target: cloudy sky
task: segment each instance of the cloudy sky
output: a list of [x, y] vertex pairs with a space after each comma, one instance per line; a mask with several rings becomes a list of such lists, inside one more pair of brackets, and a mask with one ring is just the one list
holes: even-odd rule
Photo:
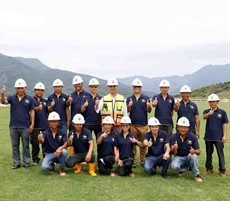
[[135, 75], [142, 75], [150, 77], [191, 74], [205, 65], [214, 64], [223, 64], [230, 63], [230, 0], [131, 0], [81, 0], [14, 0], [0, 0], [0, 37], [1, 43], [0, 52], [6, 55], [33, 58], [37, 58], [49, 67], [69, 70], [74, 72], [87, 74], [106, 79], [110, 77], [123, 77]]

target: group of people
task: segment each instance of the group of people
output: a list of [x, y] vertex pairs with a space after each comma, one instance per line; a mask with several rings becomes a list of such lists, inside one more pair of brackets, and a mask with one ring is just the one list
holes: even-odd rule
[[[126, 98], [118, 93], [118, 81], [112, 77], [107, 83], [109, 94], [102, 97], [98, 95], [99, 81], [93, 77], [89, 82], [89, 93], [83, 89], [83, 79], [77, 75], [72, 80], [74, 91], [68, 95], [62, 93], [64, 85], [60, 79], [56, 79], [53, 83], [54, 92], [46, 100], [43, 96], [45, 89], [44, 83], [39, 82], [34, 87], [34, 97], [28, 96], [26, 92], [26, 81], [20, 78], [15, 83], [15, 95], [5, 97], [5, 86], [1, 90], [1, 104], [10, 104], [10, 134], [12, 147], [13, 169], [21, 168], [21, 164], [19, 147], [21, 138], [23, 149], [23, 167], [30, 168], [30, 154], [29, 143], [32, 143], [32, 155], [33, 165], [39, 164], [40, 142], [42, 146], [43, 159], [42, 164], [42, 170], [52, 173], [55, 168], [55, 164], [59, 162], [59, 174], [62, 176], [66, 174], [65, 167], [73, 168], [76, 175], [81, 172], [83, 163], [87, 163], [89, 167], [89, 175], [96, 176], [95, 168], [96, 160], [99, 173], [115, 176], [114, 164], [117, 163], [117, 173], [123, 176], [127, 175], [134, 176], [133, 170], [137, 165], [137, 145], [140, 149], [140, 164], [146, 172], [152, 175], [156, 174], [157, 167], [162, 166], [161, 175], [166, 179], [170, 178], [167, 172], [169, 167], [178, 172], [178, 176], [183, 176], [188, 169], [192, 171], [193, 178], [198, 182], [202, 182], [198, 167], [198, 157], [200, 150], [198, 140], [200, 136], [200, 120], [197, 105], [189, 99], [191, 92], [190, 86], [185, 85], [180, 88], [181, 100], [175, 100], [168, 92], [171, 84], [165, 79], [159, 83], [160, 93], [150, 98], [142, 93], [143, 82], [139, 79], [134, 79], [132, 83], [133, 94]], [[213, 174], [212, 157], [215, 145], [219, 159], [219, 175], [224, 178], [226, 174], [224, 151], [224, 143], [226, 142], [228, 117], [226, 112], [218, 107], [219, 98], [216, 94], [212, 94], [208, 97], [209, 109], [203, 111], [203, 118], [207, 121], [204, 138], [206, 147], [206, 170], [204, 174]], [[172, 117], [174, 112], [177, 112], [176, 133], [173, 134], [173, 121]], [[94, 132], [97, 146], [97, 161], [94, 152], [94, 143], [92, 132]], [[153, 107], [155, 110], [154, 117], [148, 118], [148, 113], [151, 113]], [[69, 157], [67, 150], [70, 146]]]

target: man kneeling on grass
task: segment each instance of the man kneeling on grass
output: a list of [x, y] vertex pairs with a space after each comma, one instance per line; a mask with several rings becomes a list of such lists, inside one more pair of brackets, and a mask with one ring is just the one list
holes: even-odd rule
[[64, 169], [66, 165], [67, 158], [67, 154], [68, 154], [66, 150], [67, 146], [67, 140], [66, 133], [62, 130], [58, 128], [58, 126], [60, 118], [59, 114], [55, 112], [51, 112], [48, 117], [49, 125], [49, 129], [45, 130], [42, 134], [42, 131], [38, 136], [38, 141], [44, 145], [45, 158], [43, 159], [42, 166], [42, 170], [47, 171], [50, 173], [54, 172], [54, 163], [59, 163], [59, 175], [62, 176], [66, 175]]
[[198, 155], [200, 155], [200, 150], [197, 138], [194, 134], [189, 132], [189, 128], [190, 124], [188, 119], [186, 117], [182, 117], [178, 120], [177, 124], [177, 128], [178, 132], [171, 136], [170, 139], [170, 149], [171, 153], [175, 155], [171, 162], [171, 167], [172, 169], [177, 171], [178, 172], [178, 176], [182, 176], [184, 175], [187, 168], [191, 168], [193, 176], [196, 182], [202, 182], [202, 179], [199, 174], [198, 163]]

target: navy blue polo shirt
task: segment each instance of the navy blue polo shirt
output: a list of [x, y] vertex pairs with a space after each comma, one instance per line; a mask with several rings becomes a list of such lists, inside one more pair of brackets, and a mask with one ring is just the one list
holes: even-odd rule
[[88, 96], [83, 97], [83, 105], [87, 99], [88, 103], [88, 105], [83, 113], [83, 114], [85, 121], [85, 125], [101, 125], [101, 113], [97, 113], [94, 106], [95, 106], [95, 102], [98, 98], [100, 100], [102, 97], [98, 95], [94, 98], [93, 98], [91, 94], [86, 95]]
[[87, 153], [89, 149], [89, 141], [92, 141], [93, 140], [92, 135], [90, 131], [91, 130], [85, 129], [87, 128], [82, 128], [82, 131], [80, 135], [78, 136], [73, 129], [68, 135], [68, 139], [70, 136], [70, 135], [74, 134], [73, 142], [72, 146], [74, 147], [74, 153]]
[[60, 116], [61, 120], [60, 121], [62, 124], [63, 122], [66, 123], [67, 121], [66, 106], [66, 102], [68, 98], [66, 94], [62, 93], [61, 94], [59, 97], [54, 93], [48, 97], [48, 105], [49, 107], [51, 103], [54, 98], [55, 104], [53, 108], [53, 111], [57, 112]]
[[132, 143], [130, 139], [130, 138], [134, 138], [133, 137], [137, 139], [138, 140], [140, 139], [135, 135], [136, 134], [128, 133], [125, 139], [123, 133], [119, 134], [118, 134], [115, 138], [115, 145], [119, 150], [119, 159], [122, 160], [126, 159], [131, 158], [133, 159], [134, 157], [133, 148], [136, 143]]
[[150, 101], [149, 97], [141, 94], [141, 95], [138, 100], [136, 98], [134, 94], [126, 99], [127, 106], [129, 103], [131, 98], [133, 103], [131, 109], [130, 114], [130, 118], [132, 122], [133, 125], [138, 125], [143, 126], [147, 125], [147, 117], [148, 119], [147, 110], [147, 101]]
[[178, 112], [177, 111], [178, 117], [178, 119], [182, 117], [185, 117], [189, 120], [190, 124], [189, 130], [191, 131], [195, 131], [195, 127], [196, 123], [195, 116], [198, 115], [199, 115], [198, 109], [197, 105], [193, 102], [189, 101], [186, 105], [182, 99], [180, 102], [180, 106]]
[[44, 140], [45, 140], [43, 144], [44, 145], [45, 153], [54, 153], [59, 147], [64, 145], [64, 144], [67, 140], [66, 134], [60, 129], [58, 129], [56, 134], [54, 138], [50, 129], [47, 129], [47, 130], [43, 132]]
[[[109, 156], [115, 156], [114, 152], [115, 142], [115, 135], [112, 131], [106, 138], [103, 137], [101, 144], [98, 144], [97, 147], [98, 154], [98, 158]], [[99, 133], [97, 136], [97, 140], [102, 134], [104, 133]]]
[[[221, 142], [223, 137], [223, 124], [229, 122], [228, 120], [227, 113], [223, 110], [218, 108], [212, 113], [214, 114], [210, 115], [206, 121], [206, 125], [205, 132], [204, 140], [209, 141], [214, 141]], [[206, 114], [211, 110], [209, 109], [203, 111], [204, 116]]]
[[148, 147], [148, 151], [146, 157], [155, 156], [157, 157], [163, 155], [165, 152], [165, 144], [169, 144], [169, 140], [168, 137], [167, 132], [160, 130], [159, 129], [158, 134], [156, 139], [155, 141], [151, 131], [145, 134], [144, 136], [144, 140], [150, 141], [148, 140], [152, 139], [152, 146], [150, 147]]
[[38, 128], [45, 129], [49, 128], [49, 124], [47, 119], [48, 117], [48, 107], [47, 102], [49, 101], [45, 100], [47, 99], [41, 98], [39, 102], [38, 100], [34, 95], [33, 99], [34, 97], [34, 106], [37, 107], [42, 103], [42, 110], [38, 110], [40, 111], [35, 112], [35, 123], [34, 128]]
[[73, 119], [74, 115], [76, 115], [78, 113], [82, 114], [81, 113], [81, 107], [84, 103], [84, 98], [89, 95], [89, 93], [83, 90], [83, 91], [78, 94], [79, 93], [75, 93], [77, 92], [75, 91], [71, 93], [71, 96], [73, 100], [71, 104], [71, 120]]
[[169, 124], [173, 126], [173, 122], [171, 113], [174, 108], [174, 99], [169, 93], [164, 101], [162, 94], [157, 94], [159, 95], [153, 96], [153, 100], [155, 100], [155, 97], [157, 97], [158, 103], [155, 109], [155, 116], [160, 122], [160, 123], [165, 125]]
[[190, 152], [191, 147], [196, 150], [196, 149], [200, 149], [198, 141], [196, 137], [193, 133], [189, 132], [186, 135], [185, 139], [183, 141], [182, 139], [179, 134], [180, 133], [176, 133], [171, 136], [169, 140], [170, 142], [170, 146], [173, 146], [175, 143], [176, 140], [178, 145], [178, 149], [176, 155], [177, 156], [187, 156]]
[[34, 110], [34, 103], [33, 98], [25, 94], [25, 95], [20, 102], [16, 93], [15, 95], [7, 97], [7, 100], [10, 105], [11, 105], [10, 110], [10, 122], [9, 126], [12, 127], [16, 127], [27, 128], [29, 127], [31, 123], [30, 118], [30, 111], [33, 110]]

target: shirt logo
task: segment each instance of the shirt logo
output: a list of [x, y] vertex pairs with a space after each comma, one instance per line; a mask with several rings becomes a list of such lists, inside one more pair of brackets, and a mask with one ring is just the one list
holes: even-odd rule
[[43, 102], [43, 105], [46, 106], [46, 102]]
[[187, 140], [187, 144], [191, 145], [192, 143], [192, 141], [191, 140]]
[[222, 115], [221, 114], [217, 114], [217, 115], [218, 118], [222, 118]]
[[146, 102], [145, 99], [140, 100], [143, 102], [141, 103], [145, 103]]
[[58, 138], [60, 141], [62, 139], [62, 135], [59, 135]]
[[67, 100], [64, 98], [62, 98], [63, 102], [65, 102]]
[[193, 109], [195, 108], [191, 105], [190, 108]]
[[85, 135], [83, 135], [83, 139], [87, 139], [87, 136]]
[[29, 100], [26, 99], [25, 102], [27, 105], [29, 102]]
[[172, 102], [171, 98], [169, 101], [170, 105]]
[[160, 142], [164, 142], [164, 139], [162, 138], [159, 139]]
[[114, 138], [111, 138], [112, 142], [116, 141], [114, 139]]

